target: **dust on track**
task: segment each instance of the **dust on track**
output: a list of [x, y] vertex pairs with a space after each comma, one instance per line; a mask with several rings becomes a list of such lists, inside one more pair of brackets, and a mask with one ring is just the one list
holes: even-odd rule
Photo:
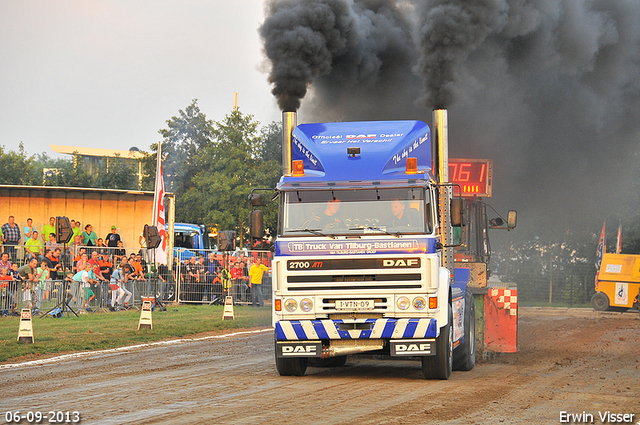
[[449, 381], [429, 381], [422, 379], [420, 362], [405, 360], [382, 361], [369, 357], [353, 357], [341, 368], [309, 368], [304, 377], [280, 377], [275, 370], [273, 355], [273, 334], [269, 332], [237, 335], [222, 339], [209, 339], [117, 352], [98, 352], [75, 359], [0, 371], [0, 411], [79, 411], [84, 424], [160, 423], [164, 424], [209, 423], [254, 424], [258, 422], [301, 423], [388, 424], [559, 423], [560, 411], [593, 413], [598, 424], [597, 412], [636, 413], [634, 424], [640, 420], [640, 400], [637, 395], [640, 375], [640, 318], [637, 313], [601, 313], [585, 310], [523, 308], [519, 314], [519, 353], [502, 355], [480, 363], [471, 372], [454, 372]]

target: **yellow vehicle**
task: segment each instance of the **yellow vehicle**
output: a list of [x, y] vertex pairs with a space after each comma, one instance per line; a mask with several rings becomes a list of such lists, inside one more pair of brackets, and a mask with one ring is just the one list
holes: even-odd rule
[[640, 304], [640, 255], [603, 253], [602, 263], [596, 281], [596, 292], [590, 300], [595, 311], [624, 311]]

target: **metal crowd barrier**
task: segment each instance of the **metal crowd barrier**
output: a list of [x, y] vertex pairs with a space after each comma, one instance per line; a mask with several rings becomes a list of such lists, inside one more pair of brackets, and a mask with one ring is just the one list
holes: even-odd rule
[[[153, 265], [149, 264], [145, 280], [130, 280], [123, 285], [132, 295], [127, 307], [136, 307], [141, 306], [143, 298], [154, 298], [164, 303], [197, 303], [202, 304], [223, 303], [225, 295], [232, 295], [236, 304], [251, 304], [251, 290], [248, 285], [249, 281], [248, 271], [258, 256], [269, 269], [263, 276], [261, 288], [265, 302], [270, 300], [272, 292], [271, 277], [271, 267], [272, 253], [267, 251], [248, 251], [222, 252], [210, 250], [198, 250], [194, 256], [208, 260], [211, 253], [219, 266], [216, 273], [209, 274], [207, 261], [196, 260], [194, 265], [189, 258], [175, 259], [172, 272], [160, 279]], [[46, 280], [45, 290], [31, 289], [32, 308], [38, 305], [40, 313], [45, 313], [67, 300], [68, 305], [77, 312], [83, 307], [84, 291], [79, 284], [66, 282], [59, 280]], [[23, 302], [24, 294], [22, 282], [8, 281], [6, 287], [0, 289], [0, 315], [16, 314], [27, 303]], [[89, 303], [90, 311], [111, 310], [117, 306], [111, 306], [112, 296], [109, 282], [102, 282], [97, 285], [90, 285], [95, 296]], [[109, 253], [114, 270], [120, 262], [114, 260], [114, 248], [84, 247], [90, 259], [92, 250]], [[69, 270], [75, 271], [75, 262], [70, 258], [62, 259], [66, 271], [58, 274], [64, 277]], [[241, 273], [232, 269], [236, 263], [245, 263]], [[125, 248], [127, 256], [138, 251]], [[196, 270], [195, 276], [189, 275], [188, 270]], [[24, 264], [18, 259], [18, 265]]]
[[[261, 258], [263, 263], [269, 268], [269, 272], [265, 272], [261, 286], [264, 301], [270, 300], [272, 287], [271, 282], [271, 269], [272, 253], [268, 251], [244, 251], [222, 252], [211, 250], [198, 250], [195, 264], [191, 262], [191, 255], [187, 258], [175, 259], [173, 270], [173, 278], [177, 285], [177, 298], [179, 303], [222, 303], [225, 296], [232, 295], [236, 304], [251, 304], [251, 290], [249, 286], [249, 270], [257, 257]], [[208, 271], [208, 261], [211, 253], [219, 265], [219, 271], [211, 275]], [[241, 274], [233, 269], [237, 262], [244, 264]], [[201, 271], [193, 276], [187, 272], [191, 267]], [[200, 266], [200, 256], [203, 260]]]

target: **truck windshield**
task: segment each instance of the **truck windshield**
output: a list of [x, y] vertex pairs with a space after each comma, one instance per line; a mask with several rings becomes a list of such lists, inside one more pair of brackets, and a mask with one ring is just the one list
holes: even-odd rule
[[429, 191], [422, 187], [412, 188], [389, 188], [326, 190], [302, 190], [285, 192], [281, 212], [281, 235], [303, 235], [316, 234], [339, 235], [354, 235], [383, 233], [396, 235], [405, 234], [430, 233], [432, 229]]

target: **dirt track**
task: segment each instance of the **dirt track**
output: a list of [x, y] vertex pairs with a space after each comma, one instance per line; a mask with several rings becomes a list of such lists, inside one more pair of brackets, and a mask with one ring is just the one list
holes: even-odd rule
[[273, 334], [269, 331], [177, 344], [91, 354], [37, 365], [0, 366], [0, 423], [4, 423], [4, 411], [79, 411], [84, 424], [160, 423], [165, 424], [201, 423], [278, 423], [417, 424], [560, 423], [560, 412], [593, 414], [596, 424], [601, 423], [597, 412], [634, 413], [632, 424], [640, 423], [640, 318], [637, 313], [596, 313], [591, 311], [555, 309], [520, 309], [519, 353], [501, 356], [479, 364], [470, 372], [454, 372], [450, 381], [427, 381], [422, 378], [420, 363], [415, 361], [383, 361], [370, 358], [350, 358], [345, 367], [330, 369], [309, 368], [305, 377], [279, 377], [273, 359]]

